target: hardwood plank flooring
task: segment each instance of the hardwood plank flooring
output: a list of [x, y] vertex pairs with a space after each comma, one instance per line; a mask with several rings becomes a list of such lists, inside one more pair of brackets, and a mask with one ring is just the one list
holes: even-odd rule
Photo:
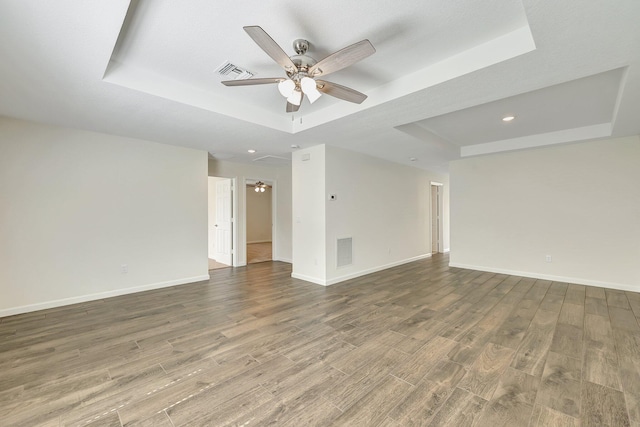
[[272, 261], [272, 242], [266, 242], [264, 243], [252, 243], [246, 245], [246, 249], [247, 263], [250, 264], [268, 261]]
[[580, 405], [581, 365], [579, 359], [574, 359], [568, 356], [552, 352], [549, 352], [544, 370], [538, 391], [537, 402], [547, 407], [575, 418], [580, 417]]
[[528, 423], [538, 389], [539, 379], [525, 373], [509, 367], [502, 376], [499, 386], [488, 403], [487, 409], [482, 412], [481, 417], [478, 424], [488, 426], [502, 426], [506, 427], [517, 426], [524, 426]]
[[0, 426], [308, 426], [552, 426], [640, 426], [640, 294], [636, 293], [448, 267], [448, 255], [439, 255], [325, 288], [291, 278], [290, 264], [269, 262], [211, 271], [211, 280], [20, 315], [0, 318]]

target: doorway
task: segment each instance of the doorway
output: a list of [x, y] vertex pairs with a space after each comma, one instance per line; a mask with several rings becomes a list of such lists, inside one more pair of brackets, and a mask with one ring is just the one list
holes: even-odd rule
[[442, 188], [443, 184], [435, 182], [431, 182], [431, 216], [431, 254], [444, 252], [443, 247], [442, 234], [443, 236], [442, 217]]
[[246, 197], [246, 250], [247, 264], [269, 261], [273, 260], [273, 186], [270, 181], [262, 180], [248, 180], [245, 187]]
[[233, 265], [233, 183], [232, 179], [217, 177], [208, 177], [208, 254], [209, 270], [229, 267]]

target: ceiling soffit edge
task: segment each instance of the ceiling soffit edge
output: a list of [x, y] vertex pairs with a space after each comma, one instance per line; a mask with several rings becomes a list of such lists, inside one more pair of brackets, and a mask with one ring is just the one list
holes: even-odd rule
[[135, 37], [127, 32], [131, 27], [132, 15], [136, 13], [136, 1], [132, 1], [131, 5], [124, 20], [109, 62], [105, 70], [103, 80], [126, 88], [153, 95], [198, 108], [291, 134], [295, 134], [428, 88], [461, 76], [499, 63], [535, 50], [536, 46], [528, 24], [446, 58], [425, 68], [408, 74], [368, 91], [368, 98], [363, 104], [337, 103], [308, 114], [282, 115], [279, 110], [266, 109], [252, 104], [250, 96], [246, 101], [230, 95], [224, 97], [202, 87], [198, 87], [164, 76], [161, 70], [142, 69], [117, 58], [127, 37]]

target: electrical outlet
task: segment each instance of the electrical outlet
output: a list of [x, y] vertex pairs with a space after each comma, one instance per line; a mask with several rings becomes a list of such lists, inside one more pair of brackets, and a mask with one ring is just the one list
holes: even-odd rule
[[121, 274], [125, 274], [128, 273], [128, 265], [126, 264], [122, 264], [121, 267]]
[[552, 263], [552, 256], [550, 255], [546, 255], [545, 257], [545, 261], [548, 263]]

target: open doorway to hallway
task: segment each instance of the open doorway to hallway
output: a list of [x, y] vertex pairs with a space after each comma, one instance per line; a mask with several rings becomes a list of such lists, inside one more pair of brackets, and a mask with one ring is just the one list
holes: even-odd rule
[[246, 243], [247, 264], [269, 261], [273, 259], [273, 191], [272, 184], [267, 181], [247, 181], [246, 188]]
[[208, 177], [208, 256], [209, 270], [229, 267], [233, 265], [233, 221], [232, 217], [233, 213], [232, 180], [230, 179], [218, 177]]
[[431, 252], [432, 254], [444, 252], [443, 239], [443, 228], [442, 219], [443, 215], [442, 192], [443, 183], [431, 182], [431, 239]]

